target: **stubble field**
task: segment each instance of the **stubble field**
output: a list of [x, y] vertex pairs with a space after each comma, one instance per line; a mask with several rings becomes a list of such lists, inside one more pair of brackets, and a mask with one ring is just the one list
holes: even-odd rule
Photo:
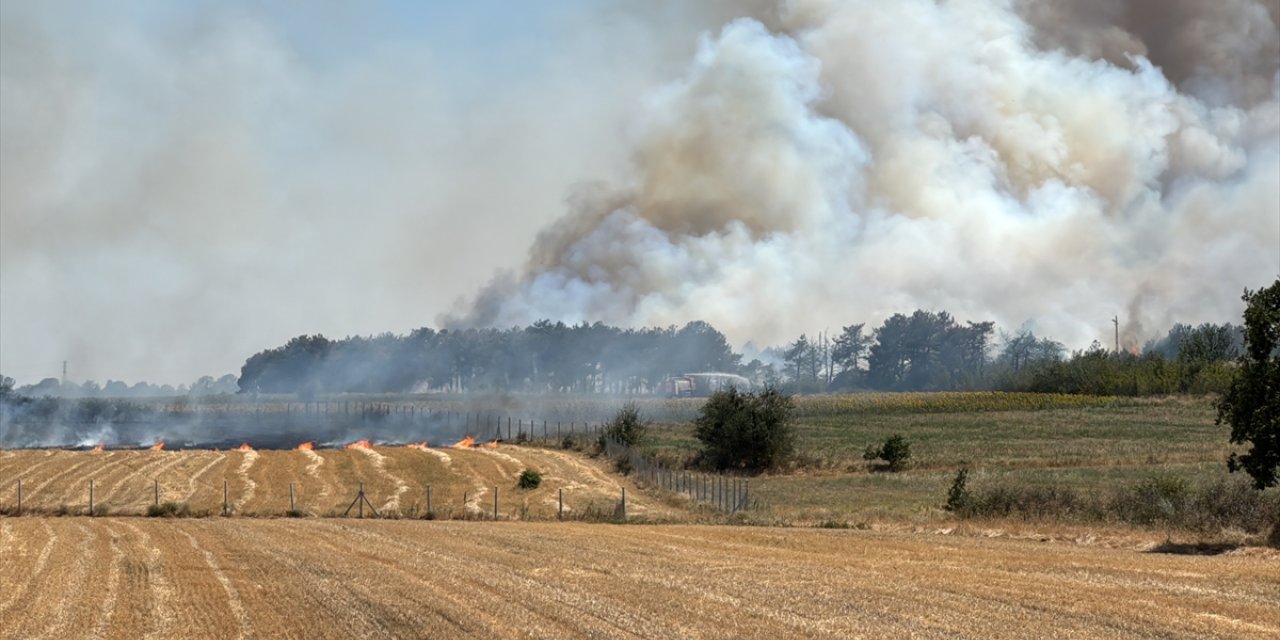
[[[203, 450], [158, 451], [140, 450], [72, 451], [52, 449], [0, 451], [0, 505], [16, 508], [18, 479], [23, 483], [23, 508], [28, 512], [51, 514], [88, 513], [89, 483], [93, 481], [95, 514], [140, 515], [157, 502], [177, 502], [197, 513], [220, 515], [223, 510], [225, 481], [228, 511], [234, 515], [283, 515], [290, 509], [290, 485], [297, 516], [339, 516], [351, 505], [362, 483], [372, 510], [386, 517], [415, 517], [427, 514], [427, 492], [430, 487], [433, 514], [442, 518], [492, 517], [497, 491], [499, 519], [556, 518], [562, 498], [566, 517], [612, 509], [627, 487], [629, 514], [657, 518], [671, 516], [673, 510], [641, 494], [630, 480], [608, 473], [602, 463], [573, 453], [549, 449], [511, 446], [440, 448], [361, 446], [342, 449], [221, 451]], [[538, 471], [543, 478], [539, 488], [517, 489], [517, 478], [526, 468]]]
[[[17, 479], [23, 480], [23, 517], [0, 517], [0, 638], [413, 638], [417, 637], [868, 638], [1275, 638], [1280, 629], [1280, 552], [1257, 547], [1181, 545], [1191, 533], [1099, 523], [1010, 520], [957, 520], [939, 507], [955, 467], [971, 464], [978, 484], [998, 479], [1099, 489], [1158, 473], [1198, 480], [1221, 474], [1225, 435], [1203, 398], [1117, 403], [1069, 398], [1029, 407], [1021, 397], [973, 395], [810, 399], [798, 421], [798, 449], [818, 464], [752, 479], [752, 511], [744, 518], [693, 507], [677, 496], [615, 473], [607, 461], [557, 449], [516, 446], [429, 449], [398, 446], [262, 451], [0, 450], [0, 516], [14, 514]], [[860, 460], [860, 449], [893, 433], [904, 433], [915, 445], [913, 465], [904, 473], [876, 473]], [[656, 426], [648, 450], [670, 456], [689, 449], [688, 425]], [[338, 519], [362, 482], [373, 507], [391, 520]], [[159, 487], [159, 501], [178, 503], [207, 518], [144, 518]], [[625, 488], [630, 525], [575, 521], [610, 519]], [[542, 486], [524, 491], [515, 485], [524, 468], [542, 472]], [[89, 481], [93, 480], [97, 517], [55, 517], [87, 514]], [[562, 489], [568, 522], [555, 521]], [[224, 481], [232, 517], [221, 519]], [[292, 484], [298, 517], [286, 519]], [[424, 520], [428, 487], [436, 521]], [[493, 521], [493, 491], [499, 492], [499, 521]], [[725, 521], [792, 526], [727, 526]], [[808, 528], [816, 523], [853, 529]]]
[[621, 637], [665, 638], [904, 637], [1274, 638], [1280, 631], [1280, 563], [1254, 554], [1191, 556], [1036, 541], [878, 532], [660, 525], [638, 527], [580, 523], [375, 521], [258, 519], [14, 518], [0, 520], [0, 638], [206, 638]]

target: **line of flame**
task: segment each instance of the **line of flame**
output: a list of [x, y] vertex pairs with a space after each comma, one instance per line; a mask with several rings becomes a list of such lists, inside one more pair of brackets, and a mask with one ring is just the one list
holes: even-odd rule
[[299, 451], [310, 450], [314, 450], [314, 442], [308, 441], [298, 445], [295, 449]]
[[165, 443], [161, 440], [157, 440], [155, 444], [152, 445], [150, 449], [154, 451], [159, 451], [164, 449]]
[[346, 449], [360, 448], [371, 449], [372, 445], [368, 439], [363, 439], [349, 444], [344, 447]]

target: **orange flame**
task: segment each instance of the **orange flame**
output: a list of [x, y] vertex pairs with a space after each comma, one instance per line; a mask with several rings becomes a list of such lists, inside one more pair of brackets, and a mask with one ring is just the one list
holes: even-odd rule
[[234, 451], [243, 452], [248, 452], [253, 451], [252, 447], [246, 443], [242, 443], [239, 447], [235, 448]]
[[495, 439], [482, 445], [486, 448], [498, 448], [498, 440]]
[[474, 438], [470, 436], [466, 436], [464, 439], [451, 446], [458, 448], [469, 448], [474, 446], [475, 442]]
[[348, 444], [344, 447], [345, 449], [362, 448], [367, 449], [371, 449], [372, 445], [369, 440], [365, 439]]
[[104, 445], [100, 443], [94, 447], [92, 451], [95, 452], [100, 452], [104, 451]]
[[427, 440], [419, 443], [411, 443], [406, 445], [407, 448], [417, 449], [426, 451], [429, 447]]
[[314, 442], [309, 441], [299, 444], [296, 448], [296, 450], [301, 451], [309, 451], [314, 450]]
[[165, 445], [162, 440], [158, 440], [149, 448], [153, 451], [160, 451], [164, 449]]

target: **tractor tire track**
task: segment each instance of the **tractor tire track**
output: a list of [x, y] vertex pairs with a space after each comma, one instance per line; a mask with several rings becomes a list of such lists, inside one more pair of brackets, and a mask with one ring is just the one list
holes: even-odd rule
[[233, 617], [238, 628], [237, 638], [253, 638], [253, 629], [238, 591], [227, 576], [212, 553], [199, 544], [195, 536], [186, 531], [179, 531], [188, 541], [192, 549], [203, 558], [205, 564], [217, 582], [221, 585], [225, 598], [225, 602]]
[[237, 469], [236, 474], [241, 481], [243, 488], [238, 499], [232, 505], [233, 512], [237, 513], [241, 513], [244, 505], [254, 498], [256, 492], [257, 484], [249, 475], [249, 472], [259, 457], [258, 451], [249, 451], [245, 453], [240, 465]]
[[[135, 536], [134, 551], [128, 555], [130, 563], [126, 572], [126, 584], [123, 592], [134, 597], [128, 600], [125, 619], [120, 626], [125, 629], [137, 630], [142, 627], [141, 636], [146, 639], [175, 637], [174, 623], [177, 613], [174, 603], [176, 589], [163, 561], [164, 554], [160, 546], [153, 541], [152, 536], [133, 523], [124, 521], [122, 525]], [[146, 596], [139, 599], [134, 598], [145, 592]]]

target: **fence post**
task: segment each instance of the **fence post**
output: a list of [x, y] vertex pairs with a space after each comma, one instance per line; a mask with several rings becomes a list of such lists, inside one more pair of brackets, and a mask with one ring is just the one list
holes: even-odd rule
[[625, 521], [626, 515], [626, 488], [622, 487], [621, 512], [622, 517]]
[[295, 501], [294, 483], [289, 483], [290, 501], [290, 512], [296, 512]]
[[498, 492], [498, 488], [496, 485], [494, 488], [494, 520], [498, 520], [498, 503], [499, 497]]
[[558, 517], [559, 521], [563, 519], [563, 488], [560, 488], [559, 491]]
[[743, 506], [743, 510], [749, 510], [750, 506], [749, 501], [749, 480], [746, 479], [744, 487]]
[[91, 478], [89, 481], [89, 514], [92, 518], [94, 514], [94, 482]]
[[22, 480], [18, 478], [17, 483], [17, 515], [20, 516], [22, 515]]
[[363, 517], [363, 512], [364, 500], [362, 499], [364, 495], [364, 483], [360, 481], [359, 486], [359, 493], [357, 499], [358, 505], [358, 517], [362, 519]]
[[229, 515], [228, 490], [228, 483], [226, 479], [224, 479], [223, 494], [223, 516], [225, 517]]
[[160, 506], [159, 505], [159, 500], [158, 479], [153, 479], [154, 484], [153, 488], [154, 494], [154, 498], [153, 502], [156, 507]]
[[429, 517], [432, 512], [431, 506], [432, 496], [432, 488], [429, 484], [426, 489], [426, 515]]

